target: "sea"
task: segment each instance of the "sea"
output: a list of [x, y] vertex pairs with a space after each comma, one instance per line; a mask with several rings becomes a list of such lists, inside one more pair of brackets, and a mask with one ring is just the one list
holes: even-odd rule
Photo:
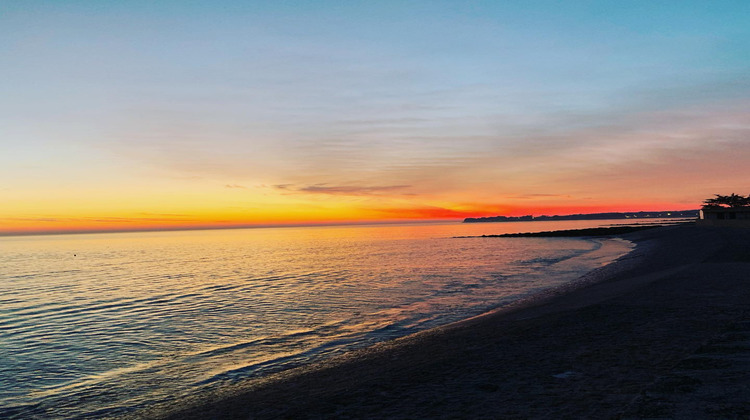
[[548, 238], [485, 238], [468, 236], [606, 226], [620, 221], [558, 221], [461, 224], [456, 222], [156, 232], [112, 233], [0, 237], [0, 418], [100, 418], [130, 416], [152, 406], [211, 391], [331, 357], [358, 348], [473, 317], [571, 281], [628, 253], [635, 245], [622, 239]]

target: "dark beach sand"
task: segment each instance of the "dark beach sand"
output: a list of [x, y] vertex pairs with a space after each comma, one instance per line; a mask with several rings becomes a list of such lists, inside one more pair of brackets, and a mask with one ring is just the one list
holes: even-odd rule
[[[622, 236], [639, 244], [633, 253], [580, 279], [576, 284], [512, 308], [385, 343], [314, 366], [284, 372], [261, 381], [248, 381], [221, 395], [202, 395], [189, 400], [175, 401], [166, 416], [176, 419], [203, 418], [685, 418], [750, 418], [750, 230], [679, 226], [646, 230]], [[164, 406], [141, 414], [150, 417], [165, 416]]]

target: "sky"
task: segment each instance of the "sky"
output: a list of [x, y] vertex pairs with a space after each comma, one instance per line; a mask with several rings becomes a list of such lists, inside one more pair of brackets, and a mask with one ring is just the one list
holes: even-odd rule
[[750, 4], [744, 1], [220, 1], [0, 1], [0, 233], [444, 219], [479, 216], [694, 209], [713, 194], [750, 193]]

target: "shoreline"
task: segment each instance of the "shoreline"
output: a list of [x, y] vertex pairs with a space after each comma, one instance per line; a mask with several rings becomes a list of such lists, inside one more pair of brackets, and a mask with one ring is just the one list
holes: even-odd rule
[[[700, 379], [686, 381], [679, 394], [667, 392], [655, 405], [648, 391], [705, 343], [716, 338], [718, 326], [740, 325], [750, 299], [750, 285], [741, 284], [750, 261], [743, 253], [750, 231], [677, 226], [645, 230], [620, 236], [638, 245], [629, 254], [568, 284], [514, 304], [465, 320], [379, 344], [319, 363], [244, 382], [221, 392], [196, 396], [134, 414], [139, 417], [180, 418], [293, 418], [351, 417], [362, 418], [467, 417], [643, 417], [643, 412], [678, 410], [681, 404], [662, 403], [680, 398], [694, 400], [708, 392]], [[746, 393], [718, 404], [733, 413], [750, 412]], [[712, 273], [708, 269], [721, 271], [721, 287], [703, 280]], [[689, 293], [681, 288], [689, 283]], [[711, 299], [700, 300], [710, 292]]]

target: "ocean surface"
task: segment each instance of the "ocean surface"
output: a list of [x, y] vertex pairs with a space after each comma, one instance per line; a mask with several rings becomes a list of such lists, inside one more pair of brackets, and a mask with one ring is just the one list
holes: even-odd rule
[[100, 418], [133, 413], [151, 405], [307, 363], [364, 346], [475, 316], [576, 278], [627, 253], [634, 245], [624, 240], [556, 238], [454, 238], [463, 236], [604, 226], [618, 221], [568, 221], [465, 224], [453, 223], [62, 235], [0, 238], [0, 418]]

